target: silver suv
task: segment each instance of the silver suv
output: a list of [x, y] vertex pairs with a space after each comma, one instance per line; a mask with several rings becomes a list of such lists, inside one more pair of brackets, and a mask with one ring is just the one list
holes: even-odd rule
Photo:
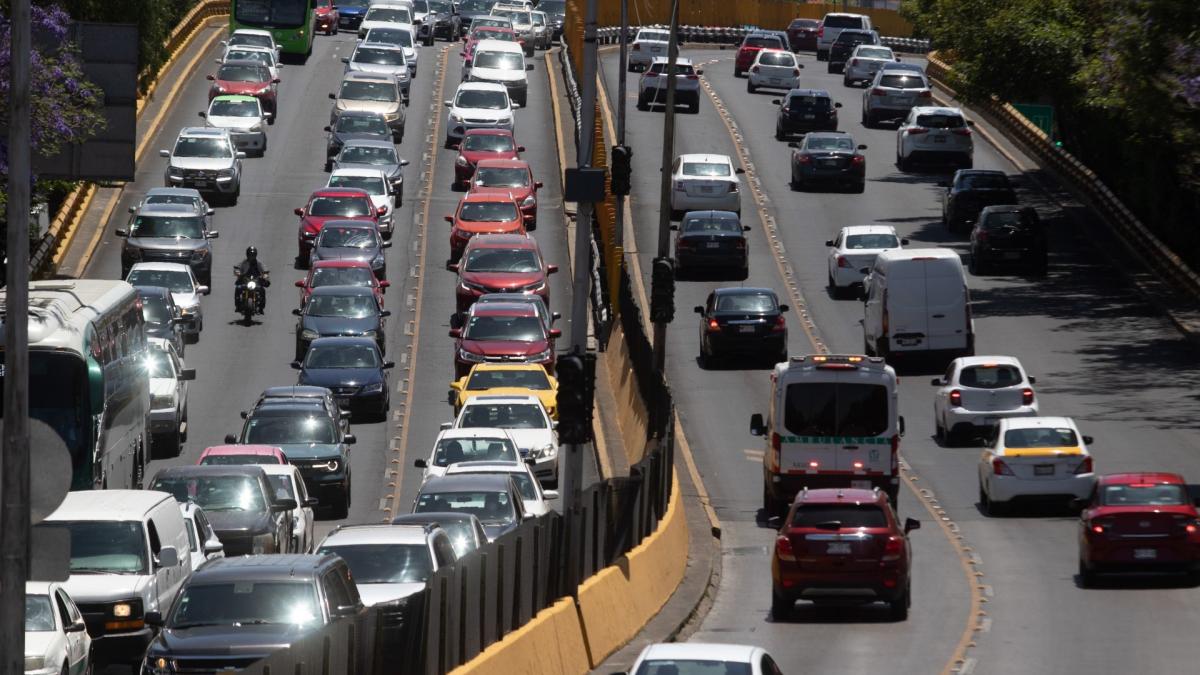
[[115, 230], [117, 237], [126, 238], [122, 251], [122, 279], [126, 276], [133, 264], [140, 262], [174, 262], [187, 264], [202, 285], [211, 285], [212, 262], [212, 248], [210, 240], [218, 237], [219, 233], [208, 228], [207, 213], [194, 205], [153, 203], [140, 205], [131, 216], [127, 228]]
[[[666, 73], [669, 62], [666, 57], [654, 57], [650, 65], [640, 76], [637, 106], [638, 110], [648, 110], [652, 103], [665, 103], [668, 83]], [[676, 105], [686, 105], [690, 114], [698, 113], [700, 94], [700, 84], [699, 77], [704, 71], [695, 68], [691, 59], [678, 56], [676, 64]]]
[[160, 155], [169, 159], [164, 174], [166, 187], [179, 187], [194, 188], [200, 191], [224, 196], [230, 205], [235, 205], [239, 197], [244, 153], [236, 150], [235, 144], [228, 130], [220, 128], [186, 127], [179, 132], [173, 151], [160, 150]]
[[413, 525], [369, 524], [336, 527], [318, 547], [318, 553], [339, 555], [349, 563], [352, 578], [363, 601], [368, 606], [400, 599], [424, 589], [427, 578], [440, 569], [452, 565], [458, 558], [447, 532], [435, 524]]
[[921, 71], [908, 66], [898, 67], [891, 65], [885, 65], [875, 73], [874, 77], [863, 93], [862, 124], [869, 128], [884, 120], [903, 120], [915, 106], [931, 105], [933, 101], [930, 83]]

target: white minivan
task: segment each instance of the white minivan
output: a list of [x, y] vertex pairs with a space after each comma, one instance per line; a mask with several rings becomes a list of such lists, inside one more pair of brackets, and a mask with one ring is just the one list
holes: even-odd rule
[[970, 307], [970, 298], [963, 266], [957, 252], [942, 248], [892, 249], [880, 253], [864, 281], [864, 312], [863, 329], [865, 348], [868, 354], [887, 358], [899, 354], [947, 353], [957, 357], [974, 355], [974, 330]]
[[92, 639], [92, 659], [98, 670], [106, 664], [139, 664], [155, 632], [143, 622], [146, 612], [167, 612], [184, 584], [192, 574], [189, 539], [179, 505], [170, 493], [144, 490], [95, 490], [70, 492], [59, 507], [36, 528], [64, 528], [70, 535], [70, 577], [63, 585], [79, 607]]

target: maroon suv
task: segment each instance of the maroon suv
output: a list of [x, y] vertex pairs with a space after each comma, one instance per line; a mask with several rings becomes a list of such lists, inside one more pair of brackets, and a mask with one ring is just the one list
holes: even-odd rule
[[921, 525], [918, 520], [908, 519], [901, 523], [893, 510], [885, 492], [877, 489], [830, 488], [800, 491], [782, 523], [772, 557], [772, 614], [776, 621], [786, 620], [792, 614], [796, 600], [860, 600], [865, 603], [881, 601], [889, 605], [891, 617], [898, 621], [907, 619], [911, 598], [911, 551], [907, 534]]
[[553, 374], [555, 365], [555, 342], [562, 330], [547, 328], [535, 307], [527, 303], [497, 302], [473, 305], [468, 313], [463, 328], [451, 328], [448, 334], [456, 340], [455, 363], [455, 378], [465, 377], [474, 365], [487, 362], [534, 363], [543, 366], [549, 374]]

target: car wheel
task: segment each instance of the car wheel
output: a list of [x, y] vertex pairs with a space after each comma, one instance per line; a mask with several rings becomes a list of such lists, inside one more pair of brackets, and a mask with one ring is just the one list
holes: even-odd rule
[[844, 76], [843, 79], [843, 86], [846, 87], [850, 87], [852, 84], [852, 82], [848, 77]]
[[946, 439], [946, 434], [944, 426], [941, 423], [935, 416], [935, 440], [940, 444], [944, 446], [948, 446]]
[[741, 77], [744, 71], [739, 68], [735, 67], [734, 70], [734, 77], [737, 78]]
[[865, 181], [859, 181], [852, 186], [852, 191], [856, 193], [861, 194], [865, 192]]
[[903, 156], [897, 155], [897, 167], [903, 172], [908, 172], [911, 168], [911, 161]]
[[981, 502], [985, 515], [992, 517], [1002, 516], [1006, 511], [1007, 503], [992, 499], [981, 484], [980, 488]]
[[836, 284], [832, 272], [827, 272], [827, 287], [831, 298], [836, 299], [840, 298], [842, 294], [842, 290]]
[[823, 51], [818, 49], [816, 55], [818, 61], [827, 61], [829, 56], [828, 50]]
[[778, 141], [782, 141], [786, 140], [786, 135], [781, 127], [777, 126], [775, 132], [775, 139]]
[[773, 619], [778, 622], [790, 620], [794, 610], [794, 602], [791, 598], [773, 590], [772, 593], [771, 614]]
[[908, 619], [910, 604], [911, 606], [911, 587], [906, 587], [902, 594], [898, 597], [889, 602], [889, 615], [895, 621], [904, 621]]
[[1096, 573], [1089, 567], [1081, 557], [1078, 562], [1078, 574], [1080, 586], [1084, 588], [1094, 587], [1096, 582]]
[[752, 80], [748, 79], [747, 84], [747, 93], [756, 93], [757, 87], [753, 85]]
[[639, 94], [637, 101], [636, 107], [638, 110], [645, 111], [650, 109], [647, 97], [643, 94]]
[[688, 113], [693, 115], [698, 114], [699, 110], [699, 100], [689, 103], [688, 108]]
[[828, 62], [827, 67], [827, 74], [833, 74], [837, 72], [837, 68], [833, 62]]

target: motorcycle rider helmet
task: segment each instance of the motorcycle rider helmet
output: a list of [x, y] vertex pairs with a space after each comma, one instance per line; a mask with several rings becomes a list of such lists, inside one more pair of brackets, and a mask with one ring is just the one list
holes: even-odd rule
[[245, 254], [247, 259], [252, 261], [256, 260], [258, 252], [256, 246], [249, 246], [246, 250]]

